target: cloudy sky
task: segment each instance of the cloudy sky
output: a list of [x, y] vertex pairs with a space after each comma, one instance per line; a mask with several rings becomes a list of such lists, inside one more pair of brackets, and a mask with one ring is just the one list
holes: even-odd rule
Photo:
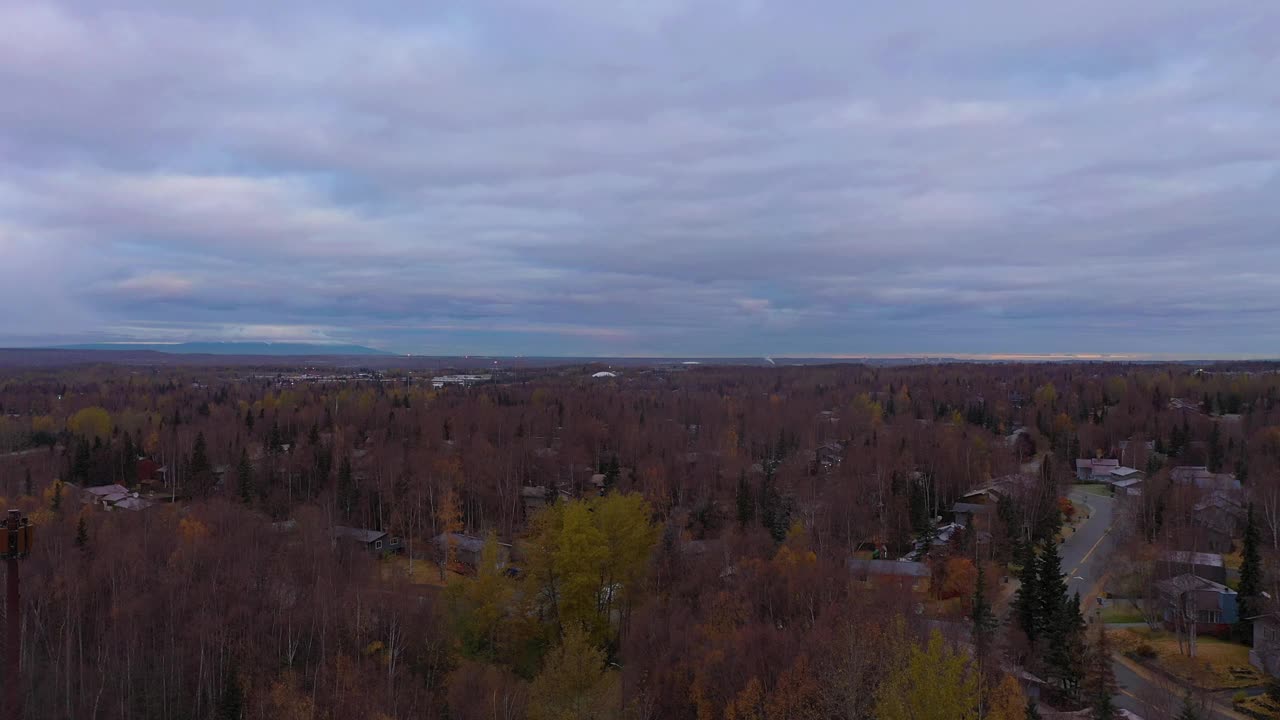
[[267, 340], [361, 343], [395, 351], [432, 354], [781, 355], [952, 353], [1109, 353], [1280, 357], [1280, 5], [1270, 0], [1040, 3], [702, 0], [125, 1], [0, 1], [0, 345], [27, 345], [90, 341]]

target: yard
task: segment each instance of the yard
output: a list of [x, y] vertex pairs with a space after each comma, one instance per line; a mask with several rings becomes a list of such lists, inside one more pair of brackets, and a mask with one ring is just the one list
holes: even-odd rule
[[1280, 720], [1280, 702], [1264, 694], [1245, 699], [1242, 703], [1232, 703], [1236, 709], [1257, 718], [1266, 718], [1270, 720]]
[[1134, 623], [1144, 623], [1145, 619], [1140, 608], [1133, 601], [1126, 599], [1115, 599], [1106, 607], [1102, 609], [1100, 616], [1103, 622], [1109, 624]]
[[1111, 497], [1113, 493], [1110, 485], [1099, 483], [1090, 483], [1086, 484], [1079, 484], [1075, 486], [1085, 493], [1107, 497]]
[[1197, 688], [1212, 690], [1227, 690], [1256, 686], [1263, 682], [1262, 677], [1249, 664], [1247, 647], [1205, 636], [1197, 637], [1197, 657], [1191, 658], [1179, 653], [1177, 637], [1167, 631], [1152, 631], [1142, 627], [1109, 631], [1118, 651], [1136, 654], [1140, 660]]
[[402, 556], [394, 555], [383, 559], [380, 565], [380, 569], [383, 579], [390, 579], [398, 574], [412, 584], [432, 586], [441, 588], [454, 583], [465, 577], [451, 570], [446, 571], [446, 580], [441, 581], [439, 565], [429, 560], [417, 559], [413, 561], [412, 574], [409, 570], [410, 564], [408, 558]]

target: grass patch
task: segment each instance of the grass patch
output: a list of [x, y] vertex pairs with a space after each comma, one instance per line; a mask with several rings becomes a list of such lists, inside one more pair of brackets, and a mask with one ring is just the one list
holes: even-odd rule
[[1117, 600], [1111, 605], [1102, 609], [1100, 616], [1104, 623], [1143, 623], [1145, 619], [1140, 609], [1129, 600]]
[[428, 560], [414, 559], [412, 574], [409, 570], [410, 563], [408, 558], [401, 556], [390, 556], [382, 560], [379, 570], [384, 580], [389, 580], [397, 576], [403, 578], [413, 585], [421, 585], [438, 587], [442, 588], [466, 578], [452, 570], [446, 570], [445, 579], [441, 580], [439, 565]]
[[1095, 483], [1089, 484], [1082, 484], [1075, 486], [1086, 493], [1106, 497], [1112, 497], [1111, 487], [1110, 485]]
[[1249, 698], [1239, 703], [1233, 703], [1234, 707], [1239, 711], [1260, 719], [1275, 720], [1280, 720], [1280, 703], [1270, 698], [1266, 694]]
[[1211, 690], [1225, 690], [1257, 686], [1263, 679], [1249, 664], [1247, 647], [1209, 637], [1198, 637], [1197, 642], [1197, 656], [1193, 658], [1180, 654], [1176, 637], [1172, 633], [1139, 628], [1110, 631], [1110, 635], [1120, 652], [1134, 651], [1145, 644], [1155, 651], [1151, 664], [1193, 686]]

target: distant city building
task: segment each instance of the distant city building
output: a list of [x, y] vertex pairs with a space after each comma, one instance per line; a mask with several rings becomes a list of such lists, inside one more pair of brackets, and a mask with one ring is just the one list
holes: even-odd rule
[[447, 375], [434, 377], [431, 381], [434, 388], [442, 388], [448, 385], [458, 385], [465, 386], [488, 381], [492, 379], [492, 375], [468, 374], [461, 374], [459, 375]]

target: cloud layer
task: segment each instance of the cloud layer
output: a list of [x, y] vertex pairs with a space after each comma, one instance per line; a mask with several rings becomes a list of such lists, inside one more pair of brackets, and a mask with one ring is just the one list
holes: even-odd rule
[[43, 2], [0, 0], [0, 300], [0, 345], [96, 340], [265, 339], [353, 342], [413, 353], [783, 355], [929, 353], [1125, 353], [1280, 357], [1280, 44], [1280, 5], [1172, 0], [1075, 4], [774, 2], [743, 0], [472, 0], [468, 2]]

